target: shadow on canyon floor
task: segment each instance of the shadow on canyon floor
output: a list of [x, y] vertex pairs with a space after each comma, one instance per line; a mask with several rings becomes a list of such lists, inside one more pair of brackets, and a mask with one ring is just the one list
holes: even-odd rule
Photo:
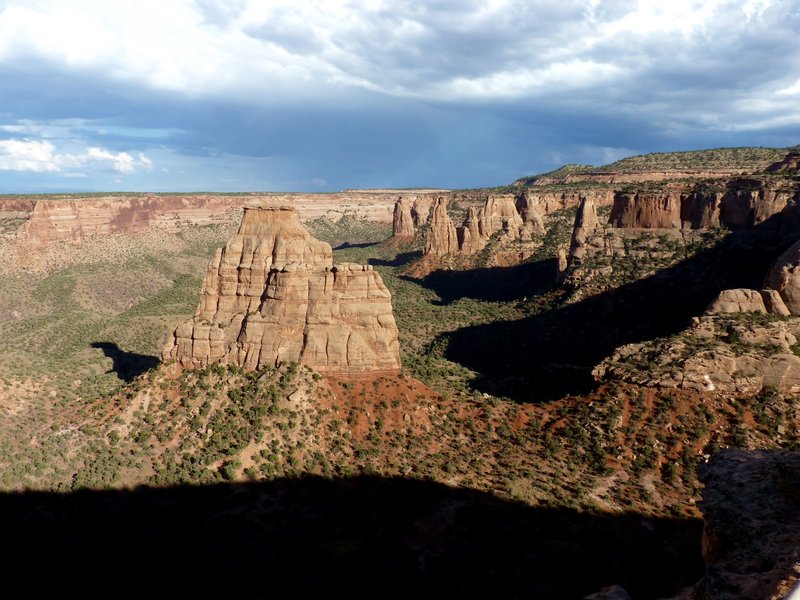
[[351, 248], [367, 248], [372, 247], [377, 245], [382, 242], [367, 242], [357, 243], [343, 242], [338, 245], [332, 248], [334, 251], [339, 250], [343, 250]]
[[421, 249], [416, 251], [410, 251], [398, 253], [395, 258], [390, 260], [377, 258], [368, 258], [368, 264], [375, 266], [379, 266], [398, 267], [406, 265], [422, 257], [422, 253]]
[[[522, 402], [547, 400], [589, 391], [595, 386], [590, 370], [621, 345], [676, 333], [689, 325], [692, 317], [701, 314], [721, 290], [741, 287], [760, 288], [770, 265], [786, 244], [766, 243], [757, 232], [744, 232], [730, 236], [717, 245], [644, 279], [610, 290], [569, 305], [564, 305], [523, 319], [466, 327], [442, 336], [447, 346], [446, 357], [479, 373], [473, 384], [479, 390], [506, 396]], [[430, 276], [423, 283], [432, 286], [443, 297], [450, 297], [451, 290], [468, 287], [474, 279], [473, 273], [450, 271], [443, 277]], [[447, 281], [447, 289], [438, 288], [442, 281]], [[534, 284], [531, 296], [538, 290]]]
[[[441, 299], [440, 304], [449, 304], [463, 297], [485, 301], [506, 301], [521, 300], [540, 293], [552, 287], [558, 273], [557, 260], [550, 260], [524, 263], [509, 267], [499, 267], [479, 268], [465, 271], [445, 270], [437, 270], [425, 277], [421, 282], [423, 286], [433, 289]], [[405, 276], [400, 277], [420, 284], [420, 280]]]
[[44, 492], [7, 493], [0, 496], [0, 521], [6, 546], [13, 550], [3, 564], [7, 573], [39, 572], [27, 585], [38, 594], [71, 588], [83, 596], [111, 596], [134, 591], [150, 597], [210, 597], [221, 591], [227, 596], [294, 598], [323, 593], [325, 597], [370, 598], [469, 597], [575, 599], [617, 582], [638, 599], [665, 597], [696, 581], [704, 575], [700, 551], [701, 521], [651, 518], [635, 514], [592, 514], [569, 509], [537, 508], [502, 500], [489, 494], [424, 481], [370, 477], [334, 480], [311, 477], [267, 482], [159, 489], [84, 491], [67, 494]]
[[117, 376], [122, 380], [129, 383], [134, 379], [145, 372], [157, 366], [160, 362], [158, 358], [154, 356], [138, 354], [121, 350], [115, 342], [94, 342], [89, 346], [102, 350], [105, 356], [112, 359], [112, 367], [110, 371], [116, 372]]

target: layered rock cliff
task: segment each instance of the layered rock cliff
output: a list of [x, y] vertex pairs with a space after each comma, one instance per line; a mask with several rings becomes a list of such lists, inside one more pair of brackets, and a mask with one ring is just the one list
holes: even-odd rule
[[300, 224], [293, 208], [263, 209], [247, 208], [244, 213], [239, 230], [223, 248], [217, 251], [208, 269], [195, 315], [176, 329], [163, 352], [163, 360], [174, 360], [184, 368], [202, 367], [212, 363], [239, 364], [248, 370], [295, 361], [325, 373], [395, 372], [400, 368], [398, 333], [392, 311], [391, 296], [373, 267], [348, 264], [333, 266], [331, 246], [313, 238]]
[[617, 228], [660, 228], [705, 229], [723, 227], [734, 229], [751, 229], [756, 227], [781, 231], [800, 229], [799, 217], [797, 207], [800, 200], [800, 184], [789, 180], [771, 180], [764, 178], [738, 178], [713, 186], [706, 184], [669, 184], [660, 189], [651, 190], [619, 191], [615, 193], [609, 224]]
[[157, 194], [78, 198], [72, 196], [61, 198], [26, 200], [0, 197], [0, 221], [13, 219], [13, 230], [2, 232], [8, 237], [14, 237], [27, 248], [37, 248], [60, 242], [78, 242], [90, 236], [107, 235], [135, 235], [154, 227], [174, 232], [188, 225], [202, 225], [239, 222], [243, 206], [293, 206], [303, 221], [324, 217], [337, 220], [346, 214], [370, 221], [391, 223], [397, 192], [387, 191], [355, 191], [321, 194], [279, 193], [230, 195], [207, 194], [189, 195], [165, 195]]

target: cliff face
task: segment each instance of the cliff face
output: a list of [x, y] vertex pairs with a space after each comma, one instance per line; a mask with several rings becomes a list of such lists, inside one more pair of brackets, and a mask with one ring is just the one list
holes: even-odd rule
[[89, 236], [104, 235], [134, 235], [154, 227], [173, 232], [188, 224], [199, 225], [237, 222], [244, 206], [293, 206], [302, 220], [326, 217], [336, 221], [346, 213], [370, 221], [389, 223], [394, 219], [392, 210], [398, 194], [387, 190], [383, 192], [358, 191], [327, 194], [254, 194], [230, 196], [216, 195], [194, 195], [188, 196], [166, 195], [92, 197], [79, 199], [69, 198], [39, 200], [22, 200], [14, 198], [0, 198], [0, 219], [14, 219], [14, 231], [3, 232], [6, 237], [14, 237], [27, 248], [36, 248], [63, 241], [78, 242]]
[[294, 361], [302, 363], [324, 373], [394, 372], [400, 368], [398, 333], [392, 312], [391, 298], [378, 273], [368, 266], [345, 264], [333, 267], [331, 246], [313, 238], [302, 228], [293, 209], [246, 209], [239, 230], [223, 249], [218, 250], [208, 269], [195, 316], [177, 328], [163, 352], [164, 360], [174, 359], [185, 368], [201, 367], [213, 363], [238, 364], [249, 370]]
[[631, 192], [619, 191], [615, 193], [612, 211], [609, 220], [610, 225], [619, 228], [663, 228], [708, 229], [722, 226], [734, 229], [750, 229], [758, 226], [779, 230], [796, 229], [798, 224], [797, 205], [800, 198], [800, 185], [790, 181], [773, 181], [752, 178], [731, 180], [725, 184], [724, 189], [709, 187], [705, 185], [669, 185], [660, 190]]
[[593, 188], [552, 192], [542, 191], [532, 187], [520, 195], [517, 201], [518, 207], [523, 218], [527, 222], [525, 209], [529, 207], [536, 207], [537, 212], [544, 214], [567, 208], [577, 207], [583, 198], [590, 199], [596, 207], [611, 206], [614, 201], [614, 190], [607, 188]]

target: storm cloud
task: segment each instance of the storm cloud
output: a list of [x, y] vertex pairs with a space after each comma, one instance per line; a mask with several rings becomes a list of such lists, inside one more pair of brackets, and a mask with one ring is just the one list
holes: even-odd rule
[[745, 145], [786, 146], [800, 143], [800, 5], [778, 0], [653, 2], [482, 0], [416, 2], [379, 0], [322, 2], [231, 0], [106, 2], [0, 1], [0, 192], [74, 190], [325, 190], [357, 187], [412, 186], [470, 187], [502, 184], [570, 162], [603, 164], [634, 153]]

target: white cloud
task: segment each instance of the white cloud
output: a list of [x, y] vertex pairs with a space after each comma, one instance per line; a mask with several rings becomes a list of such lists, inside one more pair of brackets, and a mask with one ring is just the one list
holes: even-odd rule
[[77, 170], [88, 166], [100, 169], [110, 166], [115, 171], [125, 174], [133, 174], [139, 167], [149, 171], [153, 165], [152, 161], [141, 152], [136, 159], [127, 152], [115, 153], [99, 147], [89, 147], [82, 153], [57, 152], [55, 145], [48, 140], [12, 139], [0, 140], [0, 171], [58, 172], [70, 176], [84, 176]]
[[[438, 99], [443, 92], [450, 98], [508, 97], [511, 86], [530, 96], [547, 93], [546, 85], [576, 81], [599, 86], [614, 82], [621, 71], [634, 76], [683, 55], [703, 57], [709, 50], [705, 42], [712, 40], [718, 49], [729, 53], [726, 60], [736, 64], [735, 50], [747, 51], [737, 43], [747, 38], [764, 39], [781, 26], [791, 8], [764, 0], [641, 0], [637, 2], [577, 1], [480, 0], [459, 3], [446, 0], [418, 3], [383, 0], [312, 2], [308, 0], [241, 0], [226, 3], [215, 0], [196, 0], [117, 2], [38, 0], [11, 0], [0, 16], [0, 62], [31, 58], [77, 72], [91, 72], [103, 77], [191, 95], [221, 95], [260, 102], [295, 96], [314, 97], [321, 88], [362, 88], [387, 94]], [[599, 57], [612, 44], [614, 53]], [[537, 85], [539, 73], [548, 75]]]
[[17, 171], [51, 172], [60, 170], [56, 163], [56, 157], [53, 144], [46, 141], [38, 141], [8, 139], [0, 141], [0, 170]]

